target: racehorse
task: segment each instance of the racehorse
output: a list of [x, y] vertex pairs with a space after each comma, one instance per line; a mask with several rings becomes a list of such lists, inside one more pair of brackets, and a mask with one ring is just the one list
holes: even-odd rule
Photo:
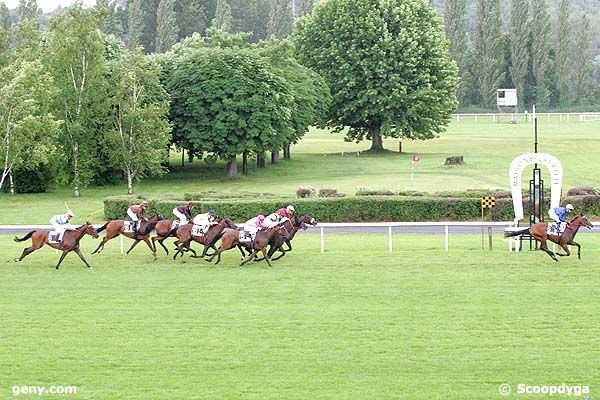
[[89, 269], [93, 269], [93, 268], [84, 257], [79, 247], [80, 240], [87, 234], [88, 234], [95, 238], [98, 238], [98, 233], [94, 227], [88, 221], [84, 225], [80, 226], [73, 230], [67, 230], [64, 234], [61, 243], [51, 243], [48, 241], [49, 237], [49, 230], [39, 231], [33, 230], [28, 233], [22, 238], [14, 237], [15, 242], [21, 242], [31, 238], [32, 240], [32, 246], [25, 248], [21, 256], [13, 260], [16, 262], [20, 262], [28, 255], [44, 246], [45, 244], [57, 250], [62, 250], [62, 254], [56, 267], [58, 269], [63, 260], [68, 253], [74, 250]]
[[155, 259], [156, 259], [156, 250], [150, 242], [149, 237], [157, 222], [163, 220], [163, 218], [160, 213], [153, 216], [147, 221], [142, 221], [137, 232], [124, 232], [124, 225], [125, 221], [121, 220], [113, 220], [108, 222], [99, 228], [98, 233], [106, 229], [106, 234], [102, 241], [92, 254], [100, 253], [103, 249], [105, 244], [110, 240], [120, 235], [120, 234], [129, 238], [134, 239], [134, 242], [127, 252], [128, 255], [138, 243], [143, 240], [150, 249]]
[[[271, 260], [275, 261], [283, 257], [288, 252], [292, 250], [291, 242], [295, 236], [296, 233], [301, 229], [306, 229], [306, 225], [316, 226], [317, 222], [316, 219], [308, 215], [303, 215], [301, 216], [296, 216], [291, 220], [287, 220], [282, 224], [286, 229], [289, 235], [287, 240], [281, 235], [274, 235], [271, 239], [268, 255]], [[273, 254], [277, 251], [281, 252], [281, 254], [274, 258], [272, 258]], [[283, 249], [283, 243], [287, 244], [288, 250]], [[254, 261], [262, 261], [264, 258], [259, 258]]]
[[[168, 256], [169, 253], [168, 249], [165, 246], [163, 242], [166, 238], [176, 236], [177, 229], [187, 225], [178, 225], [174, 228], [172, 228], [173, 224], [173, 220], [168, 219], [164, 219], [156, 223], [155, 227], [155, 231], [157, 235], [152, 238], [152, 245], [156, 250], [156, 242], [158, 242], [165, 251]], [[191, 228], [191, 224], [186, 224], [189, 225]]]
[[[578, 250], [577, 254], [579, 259], [581, 259], [581, 245], [573, 240], [580, 227], [586, 227], [590, 229], [594, 226], [585, 215], [581, 214], [568, 223], [565, 229], [561, 236], [547, 234], [548, 224], [543, 222], [538, 223], [525, 230], [505, 233], [505, 237], [514, 237], [528, 234], [541, 243], [540, 249], [546, 252], [551, 258], [557, 262], [559, 261], [555, 256], [570, 256], [569, 245], [577, 246]], [[563, 249], [565, 250], [566, 254], [556, 253], [556, 254], [548, 249], [547, 244], [548, 240], [559, 245]]]
[[176, 232], [177, 239], [175, 242], [177, 252], [174, 254], [173, 259], [175, 259], [179, 253], [183, 257], [183, 252], [188, 250], [192, 252], [194, 258], [198, 258], [196, 252], [190, 247], [191, 241], [204, 245], [204, 248], [202, 254], [199, 258], [205, 258], [208, 248], [212, 248], [216, 251], [215, 243], [222, 237], [224, 229], [231, 229], [237, 231], [238, 227], [228, 218], [223, 218], [216, 224], [210, 226], [205, 234], [201, 236], [192, 235], [192, 225], [190, 224], [184, 225], [178, 228]]
[[[288, 234], [283, 225], [279, 225], [257, 232], [254, 241], [254, 251], [242, 261], [240, 265], [243, 265], [252, 259], [260, 251], [262, 251], [264, 258], [269, 266], [272, 266], [267, 255], [266, 249], [273, 235], [279, 234], [287, 238]], [[225, 229], [221, 238], [221, 245], [213, 255], [206, 261], [211, 262], [216, 257], [218, 256], [216, 264], [220, 263], [221, 253], [237, 246], [241, 251], [243, 256], [246, 256], [241, 247], [245, 247], [250, 248], [251, 244], [250, 242], [240, 242], [239, 237], [241, 231], [229, 229]]]

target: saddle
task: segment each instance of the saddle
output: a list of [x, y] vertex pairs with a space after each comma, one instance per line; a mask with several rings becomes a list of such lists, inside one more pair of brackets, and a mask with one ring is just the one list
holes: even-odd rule
[[180, 221], [178, 220], [173, 220], [172, 225], [171, 223], [171, 228], [170, 228], [171, 230], [178, 229], [180, 226]]
[[194, 236], [204, 236], [205, 233], [203, 229], [204, 227], [205, 226], [195, 224], [194, 223], [192, 227], [191, 234]]
[[239, 231], [239, 241], [242, 243], [250, 242], [252, 240], [252, 236], [250, 232], [244, 230], [240, 230], [242, 231]]
[[123, 232], [127, 233], [131, 233], [135, 232], [135, 228], [136, 224], [135, 221], [124, 221]]
[[554, 222], [549, 224], [548, 225], [547, 232], [545, 232], [549, 235], [552, 235], [561, 236], [564, 231], [566, 227], [566, 223], [560, 223]]
[[60, 244], [61, 242], [61, 240], [59, 240], [59, 233], [55, 231], [51, 231], [48, 235], [48, 242], [54, 244]]

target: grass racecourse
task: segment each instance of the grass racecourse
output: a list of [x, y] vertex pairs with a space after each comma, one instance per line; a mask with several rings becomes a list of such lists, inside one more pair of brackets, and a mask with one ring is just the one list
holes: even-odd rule
[[[459, 122], [453, 121], [440, 138], [428, 141], [403, 141], [403, 153], [398, 153], [398, 140], [389, 139], [385, 141], [386, 153], [373, 155], [366, 153], [356, 156], [356, 152], [370, 148], [369, 142], [355, 143], [344, 142], [342, 134], [335, 135], [324, 131], [313, 130], [291, 149], [293, 159], [259, 170], [253, 167], [248, 175], [234, 180], [224, 180], [224, 163], [209, 167], [202, 161], [180, 168], [180, 155], [172, 154], [173, 172], [160, 179], [148, 179], [136, 185], [136, 192], [145, 196], [170, 195], [204, 190], [267, 192], [293, 198], [298, 187], [307, 185], [317, 188], [333, 188], [353, 196], [359, 186], [368, 186], [374, 189], [405, 190], [414, 188], [410, 181], [412, 154], [420, 155], [421, 161], [416, 168], [414, 190], [429, 192], [472, 189], [508, 188], [508, 166], [515, 157], [533, 150], [533, 137], [531, 124], [493, 123], [490, 118], [480, 117], [476, 123], [473, 118], [463, 118]], [[568, 124], [564, 115], [561, 123], [558, 116], [553, 116], [549, 123], [544, 115], [539, 120], [540, 151], [554, 154], [562, 161], [565, 172], [564, 185], [566, 189], [576, 186], [600, 186], [600, 121], [580, 122], [573, 116]], [[122, 185], [84, 188], [81, 198], [76, 199], [71, 196], [72, 188], [57, 188], [50, 193], [13, 196], [0, 193], [0, 224], [22, 223], [33, 224], [46, 224], [50, 216], [64, 211], [65, 199], [78, 215], [77, 222], [90, 221], [99, 222], [103, 221], [102, 200], [108, 196], [126, 193], [126, 185]], [[466, 164], [458, 167], [447, 167], [443, 165], [446, 157], [463, 154]], [[530, 179], [532, 167], [524, 172], [524, 183]]]
[[295, 241], [295, 249], [270, 269], [261, 264], [238, 268], [238, 252], [226, 253], [218, 266], [187, 258], [175, 262], [163, 255], [155, 262], [141, 245], [129, 257], [118, 254], [118, 241], [111, 242], [103, 254], [89, 255], [97, 242], [86, 236], [83, 242], [84, 252], [96, 269], [89, 272], [74, 254], [69, 255], [58, 272], [53, 268], [58, 256], [49, 248], [30, 255], [21, 265], [11, 262], [24, 246], [5, 236], [0, 237], [0, 251], [4, 255], [0, 269], [0, 372], [0, 399], [12, 398], [12, 385], [77, 385], [77, 395], [42, 398], [109, 399], [499, 399], [503, 398], [542, 399], [546, 395], [499, 395], [498, 386], [506, 382], [516, 391], [517, 385], [589, 385], [591, 398], [600, 398], [600, 307], [600, 236], [582, 234], [583, 259], [569, 258], [556, 265], [542, 252], [508, 253], [501, 238], [496, 237], [495, 252], [481, 251], [479, 235], [452, 235], [449, 254], [443, 252], [443, 235], [395, 235], [393, 254], [388, 254], [386, 235], [327, 235], [327, 251], [320, 255], [318, 235], [300, 234]]

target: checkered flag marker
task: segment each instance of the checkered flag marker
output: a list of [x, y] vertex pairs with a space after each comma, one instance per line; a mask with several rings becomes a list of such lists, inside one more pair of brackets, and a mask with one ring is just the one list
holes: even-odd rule
[[496, 197], [492, 196], [481, 197], [481, 207], [482, 209], [489, 208], [493, 208], [495, 205], [495, 198]]

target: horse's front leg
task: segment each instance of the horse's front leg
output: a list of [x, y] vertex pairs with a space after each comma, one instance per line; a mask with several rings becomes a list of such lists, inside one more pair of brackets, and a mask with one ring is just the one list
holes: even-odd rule
[[126, 254], [128, 255], [137, 245], [140, 241], [140, 239], [135, 239], [134, 242], [131, 247], [127, 250]]
[[56, 269], [58, 270], [60, 265], [65, 257], [71, 250], [63, 250], [63, 252], [61, 256], [57, 265], [56, 264]]
[[147, 245], [151, 251], [155, 261], [157, 258], [156, 250], [153, 246], [148, 237], [145, 237], [143, 240]]
[[84, 262], [88, 269], [93, 269], [93, 268], [87, 261], [83, 255], [80, 249], [78, 248], [74, 249], [74, 250], [78, 255], [83, 262]]
[[282, 246], [281, 249], [284, 253], [287, 251], [291, 251], [292, 249], [291, 241], [290, 240], [286, 240], [286, 242], [285, 242], [288, 248], [287, 250], [283, 250]]
[[580, 255], [581, 249], [581, 245], [578, 243], [572, 240], [567, 244], [578, 247], [577, 248], [577, 254], [579, 261], [581, 258], [581, 253]]

